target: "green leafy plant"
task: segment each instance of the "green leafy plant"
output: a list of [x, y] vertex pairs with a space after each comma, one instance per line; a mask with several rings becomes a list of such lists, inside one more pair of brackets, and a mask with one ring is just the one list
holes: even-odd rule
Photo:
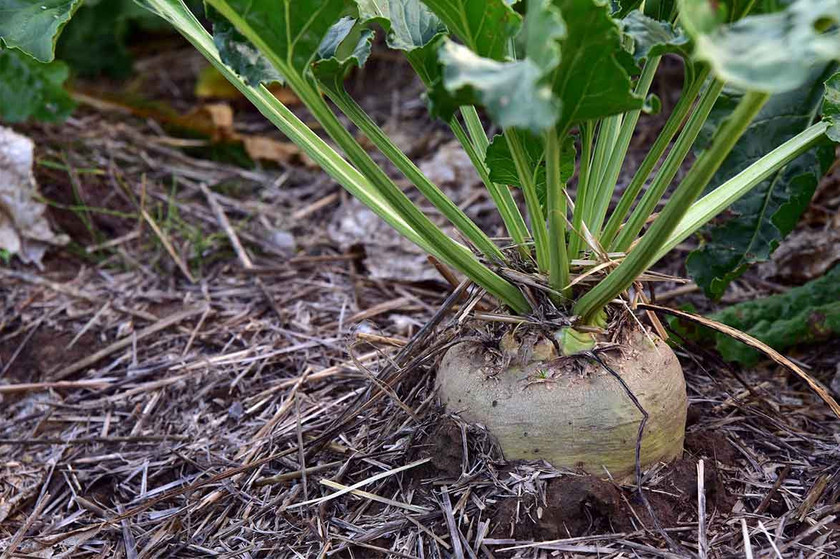
[[[778, 351], [783, 351], [796, 345], [822, 342], [840, 333], [840, 266], [836, 266], [823, 276], [783, 293], [732, 305], [709, 316], [713, 320], [740, 330], [767, 344]], [[748, 366], [755, 365], [762, 356], [757, 350], [723, 334], [685, 324], [674, 318], [672, 324], [682, 335], [698, 340], [713, 342], [716, 348], [726, 360]]]
[[131, 74], [133, 59], [127, 45], [130, 34], [137, 29], [155, 30], [162, 27], [160, 20], [132, 0], [85, 0], [75, 13], [72, 19], [63, 31], [56, 45], [56, 57], [70, 66], [76, 74], [88, 77], [104, 75], [116, 78], [126, 78]]
[[69, 74], [69, 69], [63, 62], [57, 61], [42, 63], [17, 50], [0, 48], [0, 120], [11, 123], [26, 121], [30, 118], [48, 122], [61, 121], [68, 116], [76, 105], [64, 88], [64, 84]]
[[[772, 174], [731, 206], [728, 211], [729, 217], [720, 223], [704, 228], [703, 235], [707, 241], [690, 255], [686, 263], [689, 274], [711, 297], [720, 297], [731, 280], [740, 275], [749, 264], [766, 260], [779, 243], [794, 227], [799, 217], [807, 207], [819, 181], [834, 160], [834, 147], [830, 141], [823, 141]], [[819, 120], [825, 81], [836, 69], [837, 63], [816, 65], [802, 87], [771, 97], [722, 165], [710, 184], [719, 185], [736, 175], [779, 143], [792, 137], [808, 126]], [[704, 134], [710, 135], [731, 107], [737, 103], [740, 93], [730, 90], [722, 93], [705, 126]]]
[[12, 123], [33, 119], [50, 122], [64, 120], [76, 105], [63, 87], [69, 75], [69, 67], [62, 62], [55, 60], [54, 52], [58, 36], [78, 7], [80, 2], [66, 2], [59, 0], [49, 0], [45, 2], [32, 2], [25, 0], [0, 0], [0, 119]]
[[[131, 74], [133, 59], [127, 44], [131, 33], [140, 30], [145, 31], [172, 30], [165, 22], [132, 0], [85, 0], [81, 2], [45, 2], [41, 3], [0, 0], [0, 11], [4, 19], [0, 24], [0, 119], [10, 123], [32, 120], [48, 122], [62, 121], [70, 115], [75, 105], [65, 85], [69, 76], [95, 77], [105, 75], [115, 78], [125, 78]], [[189, 0], [188, 4], [201, 5], [194, 0]]]
[[[546, 278], [556, 304], [588, 325], [668, 250], [755, 188], [755, 174], [774, 184], [766, 196], [786, 197], [776, 205], [801, 205], [808, 192], [778, 192], [802, 179], [787, 164], [820, 142], [829, 123], [817, 119], [821, 87], [811, 67], [829, 64], [838, 54], [835, 28], [818, 29], [840, 11], [835, 1], [799, 0], [780, 12], [754, 15], [736, 13], [740, 4], [724, 5], [717, 11], [703, 0], [680, 1], [679, 26], [673, 24], [677, 11], [657, 4], [647, 12], [612, 13], [610, 5], [591, 0], [530, 0], [526, 3], [418, 0], [328, 0], [324, 2], [208, 0], [208, 17], [213, 23], [214, 41], [184, 4], [177, 0], [148, 0], [143, 4], [164, 18], [191, 41], [270, 118], [330, 174], [409, 239], [474, 280], [516, 312], [527, 313], [533, 304], [502, 271], [511, 259], [410, 161], [342, 87], [349, 69], [365, 64], [376, 24], [386, 30], [388, 46], [402, 51], [427, 87], [431, 113], [446, 120], [470, 156], [495, 202], [517, 253]], [[686, 59], [685, 92], [613, 211], [611, 202], [627, 150], [662, 55], [674, 53]], [[0, 28], [2, 42], [48, 62], [60, 30], [79, 5], [79, 0], [2, 0], [4, 11], [12, 14]], [[347, 116], [473, 246], [469, 248], [450, 238], [411, 202], [341, 124], [334, 107]], [[277, 101], [267, 96], [262, 83], [283, 80], [299, 97], [344, 155], [327, 145]], [[718, 122], [699, 155], [652, 223], [648, 223], [710, 117]], [[768, 132], [753, 119], [792, 105], [784, 92], [805, 88], [807, 92], [787, 128]], [[571, 277], [588, 271], [572, 263], [582, 257], [603, 266], [594, 283], [571, 287]], [[503, 132], [490, 140], [475, 108], [482, 107]], [[522, 189], [529, 227], [509, 186]], [[730, 152], [748, 142], [749, 155], [733, 161]], [[576, 165], [579, 170], [573, 199], [567, 188]], [[737, 95], [722, 95], [727, 83], [742, 89]], [[817, 165], [808, 176], [818, 177], [825, 165]], [[696, 200], [711, 184], [716, 187], [704, 199]]]
[[[784, 4], [701, 0], [622, 2], [592, 0], [205, 0], [212, 35], [180, 0], [142, 0], [142, 4], [169, 22], [270, 120], [328, 174], [400, 233], [492, 294], [513, 313], [563, 317], [571, 326], [556, 334], [564, 354], [592, 348], [595, 332], [605, 326], [605, 309], [629, 290], [660, 258], [737, 202], [735, 222], [753, 237], [718, 271], [695, 254], [694, 264], [724, 282], [785, 233], [825, 167], [823, 143], [840, 139], [838, 77], [827, 78], [840, 54], [839, 0], [793, 0]], [[444, 121], [465, 150], [498, 209], [509, 243], [497, 244], [432, 183], [361, 108], [343, 86], [345, 76], [366, 63], [377, 26], [385, 31], [387, 46], [402, 52], [425, 86], [430, 115]], [[56, 37], [80, 0], [0, 0], [0, 12], [12, 14], [0, 24], [0, 40], [43, 60], [50, 60]], [[616, 204], [612, 203], [634, 131], [646, 108], [656, 104], [649, 91], [663, 56], [682, 56], [686, 73], [681, 96], [643, 161], [639, 164]], [[412, 202], [343, 125], [339, 113], [348, 118], [462, 236], [466, 245], [450, 237]], [[332, 142], [328, 144], [266, 90], [265, 83], [281, 81], [294, 92]], [[672, 378], [675, 416], [685, 409], [685, 391], [678, 365]], [[648, 425], [652, 441], [662, 441], [670, 416]], [[491, 138], [478, 110], [482, 110], [500, 132]], [[602, 435], [611, 441], [629, 439], [611, 427]], [[676, 443], [670, 435], [663, 456], [674, 456]], [[659, 353], [650, 360], [675, 371]], [[523, 288], [523, 272], [540, 293]], [[518, 204], [515, 189], [521, 191], [525, 213]], [[686, 165], [692, 148], [698, 149], [692, 164]], [[672, 186], [680, 170], [687, 166], [684, 176]], [[716, 251], [711, 242], [700, 254]]]

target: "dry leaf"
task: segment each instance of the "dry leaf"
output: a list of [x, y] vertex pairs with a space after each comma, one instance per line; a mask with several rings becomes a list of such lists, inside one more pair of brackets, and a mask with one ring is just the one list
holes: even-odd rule
[[286, 164], [302, 164], [309, 168], [317, 168], [316, 164], [294, 144], [290, 142], [281, 142], [271, 138], [263, 136], [239, 136], [247, 153], [251, 159], [256, 160], [271, 161]]
[[201, 130], [215, 142], [241, 142], [247, 154], [252, 160], [269, 161], [281, 164], [302, 164], [310, 168], [316, 168], [315, 163], [302, 152], [299, 147], [290, 142], [282, 142], [266, 136], [257, 136], [238, 134], [234, 128], [234, 116], [233, 109], [227, 103], [210, 103], [197, 108], [183, 117], [178, 124], [196, 130]]
[[233, 111], [229, 104], [221, 103], [212, 103], [203, 105], [195, 108], [185, 115], [176, 119], [175, 124], [180, 127], [199, 132], [210, 137], [213, 142], [232, 141], [236, 136], [234, 128], [234, 120]]
[[840, 261], [840, 230], [820, 228], [818, 229], [800, 229], [795, 231], [786, 239], [782, 242], [772, 256], [772, 261], [765, 266], [763, 271], [769, 276], [775, 279], [791, 283], [801, 284], [824, 275], [831, 268]]
[[183, 129], [189, 130], [209, 137], [212, 142], [241, 142], [248, 156], [253, 160], [268, 161], [285, 165], [303, 165], [314, 170], [318, 166], [293, 143], [280, 141], [267, 136], [253, 136], [241, 134], [235, 131], [233, 107], [226, 103], [208, 103], [195, 108], [185, 115], [171, 114], [167, 111], [147, 107], [139, 108], [122, 102], [102, 99], [76, 92], [73, 99], [102, 111], [113, 111], [130, 114], [143, 118], [150, 118]]
[[[245, 100], [245, 97], [217, 70], [212, 66], [206, 66], [199, 74], [194, 90], [196, 97], [203, 99], [213, 99], [233, 101]], [[298, 97], [288, 88], [275, 83], [270, 85], [268, 89], [279, 101], [288, 106], [294, 106], [300, 104]]]
[[38, 196], [37, 186], [32, 170], [34, 158], [34, 143], [28, 138], [18, 134], [8, 128], [0, 127], [0, 248], [18, 256], [24, 263], [34, 263], [39, 266], [48, 245], [66, 245], [70, 239], [65, 235], [57, 235], [53, 233], [45, 216], [46, 205], [36, 200]]

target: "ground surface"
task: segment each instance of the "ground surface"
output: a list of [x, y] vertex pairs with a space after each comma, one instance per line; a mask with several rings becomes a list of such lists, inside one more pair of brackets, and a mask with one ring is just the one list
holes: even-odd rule
[[[82, 107], [64, 126], [19, 126], [38, 143], [38, 181], [51, 206], [50, 220], [72, 237], [72, 245], [50, 253], [42, 271], [14, 262], [0, 271], [0, 557], [680, 557], [707, 553], [715, 557], [744, 557], [748, 546], [756, 557], [840, 557], [840, 424], [805, 386], [772, 364], [738, 371], [693, 345], [679, 351], [689, 384], [689, 428], [684, 459], [646, 472], [643, 485], [648, 508], [635, 489], [534, 463], [504, 463], [484, 432], [440, 413], [433, 390], [435, 361], [456, 332], [450, 327], [460, 314], [437, 312], [452, 290], [435, 269], [372, 222], [331, 182], [291, 153], [286, 161], [253, 170], [209, 159], [207, 141], [184, 138], [154, 114], [130, 114], [113, 103]], [[428, 122], [409, 75], [377, 60], [353, 87], [362, 102], [489, 232], [498, 227], [487, 200], [440, 127]], [[191, 87], [201, 62], [185, 50], [140, 61], [142, 90], [183, 114], [197, 105]], [[803, 281], [777, 262], [737, 281], [725, 300], [741, 300]], [[826, 385], [833, 378], [839, 353], [836, 341], [816, 348], [798, 348], [793, 355]], [[798, 235], [838, 227], [825, 218], [840, 206], [837, 180], [828, 180]], [[259, 117], [234, 100], [237, 133], [275, 137]], [[652, 135], [644, 131], [632, 149], [639, 159]], [[665, 272], [680, 273], [680, 254], [662, 264]], [[434, 317], [438, 335], [413, 336]], [[698, 493], [705, 497], [705, 511], [698, 515]], [[215, 151], [231, 160], [236, 150]]]

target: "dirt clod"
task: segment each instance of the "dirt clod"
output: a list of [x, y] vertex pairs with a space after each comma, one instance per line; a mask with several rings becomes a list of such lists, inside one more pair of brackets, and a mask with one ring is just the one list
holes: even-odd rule
[[518, 540], [537, 539], [557, 539], [601, 532], [611, 532], [629, 525], [627, 518], [628, 512], [622, 502], [620, 489], [613, 484], [591, 476], [565, 476], [548, 481], [545, 491], [545, 502], [536, 502], [534, 495], [502, 500], [495, 512], [495, 537], [513, 537]]
[[613, 524], [617, 522], [623, 525], [625, 521], [625, 516], [621, 501], [621, 492], [612, 484], [591, 476], [572, 478], [551, 480], [547, 486], [546, 498], [548, 505], [540, 522], [541, 527], [547, 534], [551, 533], [553, 537], [574, 537], [585, 533], [613, 531]]
[[685, 441], [685, 450], [691, 456], [697, 458], [713, 459], [727, 466], [735, 466], [739, 456], [737, 452], [728, 441], [725, 436], [717, 432], [710, 431], [695, 432], [687, 433]]
[[[697, 479], [696, 460], [680, 458], [657, 472], [653, 481], [656, 491], [647, 490], [645, 494], [656, 517], [655, 523], [635, 488], [621, 487], [593, 476], [563, 476], [549, 480], [545, 486], [545, 500], [539, 502], [534, 494], [503, 500], [494, 508], [494, 537], [538, 540], [557, 539], [604, 533], [631, 531], [641, 528], [639, 521], [649, 530], [657, 524], [665, 528], [677, 527], [680, 523], [695, 521], [697, 508]], [[708, 466], [705, 470], [704, 485], [708, 513], [729, 514], [736, 500], [727, 490], [718, 469]]]
[[429, 453], [431, 459], [431, 463], [436, 469], [452, 476], [456, 477], [461, 473], [463, 456], [462, 439], [461, 429], [453, 421], [441, 421], [431, 438], [432, 447]]

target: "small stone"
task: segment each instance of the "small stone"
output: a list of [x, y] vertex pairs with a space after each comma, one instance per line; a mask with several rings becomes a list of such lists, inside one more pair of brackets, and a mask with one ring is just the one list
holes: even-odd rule
[[290, 232], [283, 230], [274, 230], [269, 237], [269, 242], [275, 247], [284, 252], [293, 253], [295, 250], [296, 245], [295, 238]]
[[241, 402], [240, 403], [238, 400], [233, 402], [230, 406], [228, 410], [228, 414], [230, 418], [236, 421], [240, 420], [244, 414], [244, 408]]
[[358, 323], [350, 329], [355, 334], [377, 334], [379, 330], [374, 323], [370, 321], [365, 320]]

